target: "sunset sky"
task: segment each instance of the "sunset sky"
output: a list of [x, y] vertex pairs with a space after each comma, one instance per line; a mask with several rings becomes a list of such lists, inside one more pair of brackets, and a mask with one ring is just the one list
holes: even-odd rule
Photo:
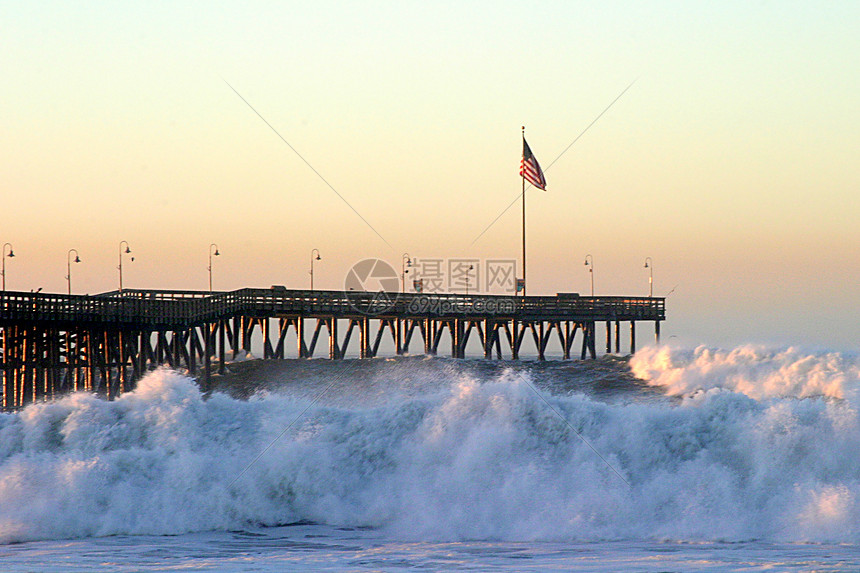
[[[520, 204], [515, 205], [475, 242], [476, 238], [520, 192], [521, 126], [548, 179], [547, 193], [532, 189], [528, 194], [529, 294], [590, 291], [585, 254], [594, 255], [596, 294], [648, 295], [647, 256], [654, 260], [655, 295], [668, 295], [664, 339], [690, 345], [759, 342], [857, 351], [860, 297], [860, 3], [854, 2], [367, 2], [6, 2], [0, 3], [0, 170], [3, 198], [0, 241], [12, 243], [16, 257], [6, 259], [7, 290], [65, 292], [67, 251], [75, 247], [83, 260], [72, 268], [74, 293], [97, 293], [117, 288], [118, 242], [128, 240], [136, 261], [124, 260], [124, 284], [130, 288], [206, 289], [209, 243], [221, 248], [213, 270], [216, 290], [270, 286], [307, 287], [310, 251], [319, 248], [316, 288], [341, 289], [349, 267], [361, 258], [380, 257], [399, 267], [401, 253], [430, 258], [518, 258], [520, 254]], [[364, 223], [289, 146], [293, 147], [375, 230]], [[632, 86], [567, 151], [562, 153], [632, 82]], [[286, 143], [228, 86], [228, 82], [282, 135]]]

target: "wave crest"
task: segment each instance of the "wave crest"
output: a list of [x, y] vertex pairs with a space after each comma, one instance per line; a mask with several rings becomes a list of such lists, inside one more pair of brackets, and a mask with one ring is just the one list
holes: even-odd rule
[[701, 346], [693, 350], [675, 348], [667, 346], [644, 348], [631, 357], [630, 366], [636, 376], [652, 385], [664, 387], [670, 395], [684, 395], [695, 391], [719, 388], [741, 393], [756, 399], [783, 397], [805, 398], [819, 396], [841, 399], [854, 398], [860, 385], [860, 362], [859, 358], [836, 353], [809, 353], [796, 348], [772, 349], [760, 346], [746, 345], [734, 349], [724, 350]]

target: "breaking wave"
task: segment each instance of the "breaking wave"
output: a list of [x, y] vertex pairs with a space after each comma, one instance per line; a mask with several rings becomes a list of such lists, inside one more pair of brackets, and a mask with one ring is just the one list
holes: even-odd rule
[[744, 346], [728, 350], [715, 349], [704, 346], [689, 350], [665, 346], [645, 348], [631, 358], [631, 367], [635, 375], [652, 385], [663, 387], [671, 395], [683, 395], [694, 391], [720, 388], [742, 393], [757, 400], [776, 397], [788, 397], [805, 398], [819, 396], [843, 399], [855, 397], [860, 384], [860, 358], [839, 353], [810, 353], [795, 348], [775, 349], [758, 346]]
[[[304, 521], [338, 526], [379, 528], [398, 538], [432, 540], [489, 539], [522, 540], [670, 539], [689, 540], [860, 541], [860, 427], [852, 396], [857, 383], [857, 360], [833, 355], [739, 348], [732, 351], [645, 349], [631, 359], [634, 372], [679, 397], [656, 400], [606, 400], [582, 390], [550, 390], [540, 385], [540, 372], [510, 367], [482, 377], [453, 371], [411, 393], [373, 403], [360, 400], [364, 387], [357, 386], [353, 406], [345, 397], [349, 386], [337, 385], [338, 400], [330, 400], [325, 385], [314, 396], [293, 392], [289, 385], [240, 400], [218, 392], [205, 399], [192, 379], [170, 370], [157, 370], [141, 380], [136, 390], [110, 402], [81, 393], [0, 416], [0, 542], [125, 534], [170, 534]], [[619, 381], [630, 375], [628, 365], [617, 364]]]

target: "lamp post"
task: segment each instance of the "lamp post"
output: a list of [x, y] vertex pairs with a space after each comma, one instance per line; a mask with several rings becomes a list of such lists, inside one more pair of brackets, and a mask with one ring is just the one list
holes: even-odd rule
[[406, 267], [411, 267], [412, 264], [410, 255], [407, 253], [403, 253], [401, 260], [402, 264], [401, 283], [401, 292], [405, 292], [405, 275], [409, 272]]
[[[123, 261], [123, 254], [130, 254], [131, 252], [128, 242], [123, 240], [119, 244], [119, 262], [118, 266], [119, 274], [119, 292], [123, 292], [123, 269], [122, 265]], [[125, 244], [125, 249], [123, 252], [123, 244]], [[131, 257], [131, 261], [134, 261], [134, 257]]]
[[[2, 270], [0, 270], [0, 275], [2, 275], [2, 291], [6, 291], [6, 279], [5, 262], [7, 257], [11, 258], [15, 256], [13, 250], [12, 245], [8, 242], [3, 245]], [[10, 248], [7, 255], [6, 249], [7, 245]]]
[[651, 257], [646, 257], [644, 267], [645, 268], [649, 269], [649, 298], [653, 298], [653, 262]]
[[466, 272], [466, 293], [465, 293], [468, 297], [469, 292], [470, 272], [470, 271], [474, 269], [474, 265], [470, 265]]
[[[212, 272], [212, 256], [220, 256], [219, 250], [217, 244], [213, 243], [209, 245], [209, 263], [208, 267], [209, 281], [209, 292], [211, 293], [213, 289]], [[214, 246], [214, 254], [212, 249]]]
[[310, 266], [310, 288], [312, 292], [314, 289], [314, 260], [321, 260], [320, 253], [318, 249], [314, 248], [311, 253]]
[[71, 295], [71, 255], [73, 251], [75, 255], [74, 263], [78, 263], [82, 262], [76, 249], [69, 249], [67, 256], [67, 273], [66, 277], [68, 286], [68, 294]]
[[591, 297], [595, 296], [594, 295], [594, 275], [593, 271], [594, 269], [593, 258], [591, 254], [586, 255], [584, 265], [589, 267], [590, 278], [591, 286]]

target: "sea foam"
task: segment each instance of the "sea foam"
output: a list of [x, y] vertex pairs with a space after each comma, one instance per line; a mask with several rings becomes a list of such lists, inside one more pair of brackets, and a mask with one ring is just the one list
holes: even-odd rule
[[668, 346], [644, 348], [631, 358], [631, 367], [635, 375], [653, 385], [663, 387], [670, 393], [675, 395], [716, 388], [721, 388], [742, 393], [754, 398], [787, 397], [803, 398], [817, 396], [840, 398], [855, 397], [860, 386], [860, 358], [833, 352], [808, 353], [797, 348], [777, 349], [751, 345], [726, 350], [700, 346], [694, 350], [675, 348]]
[[860, 541], [860, 462], [857, 457], [860, 435], [857, 412], [848, 395], [856, 366], [850, 359], [819, 356], [811, 360], [844, 368], [841, 379], [834, 370], [817, 381], [774, 384], [764, 372], [780, 371], [789, 360], [780, 352], [755, 354], [739, 349], [743, 371], [757, 373], [742, 384], [738, 370], [705, 367], [706, 354], [716, 366], [728, 362], [722, 353], [646, 350], [633, 359], [633, 367], [656, 383], [666, 374], [667, 389], [684, 397], [667, 401], [606, 401], [578, 391], [549, 393], [526, 371], [510, 370], [483, 378], [452, 373], [415, 393], [371, 405], [361, 399], [359, 388], [352, 407], [342, 385], [336, 400], [329, 400], [324, 390], [313, 396], [294, 394], [289, 386], [242, 401], [217, 392], [205, 400], [192, 379], [170, 370], [158, 370], [141, 379], [136, 390], [109, 402], [81, 393], [0, 416], [0, 541], [134, 534], [173, 534], [307, 521], [345, 527], [374, 526], [399, 539], [450, 540], [479, 539], [530, 540], [663, 539], [693, 540]]

